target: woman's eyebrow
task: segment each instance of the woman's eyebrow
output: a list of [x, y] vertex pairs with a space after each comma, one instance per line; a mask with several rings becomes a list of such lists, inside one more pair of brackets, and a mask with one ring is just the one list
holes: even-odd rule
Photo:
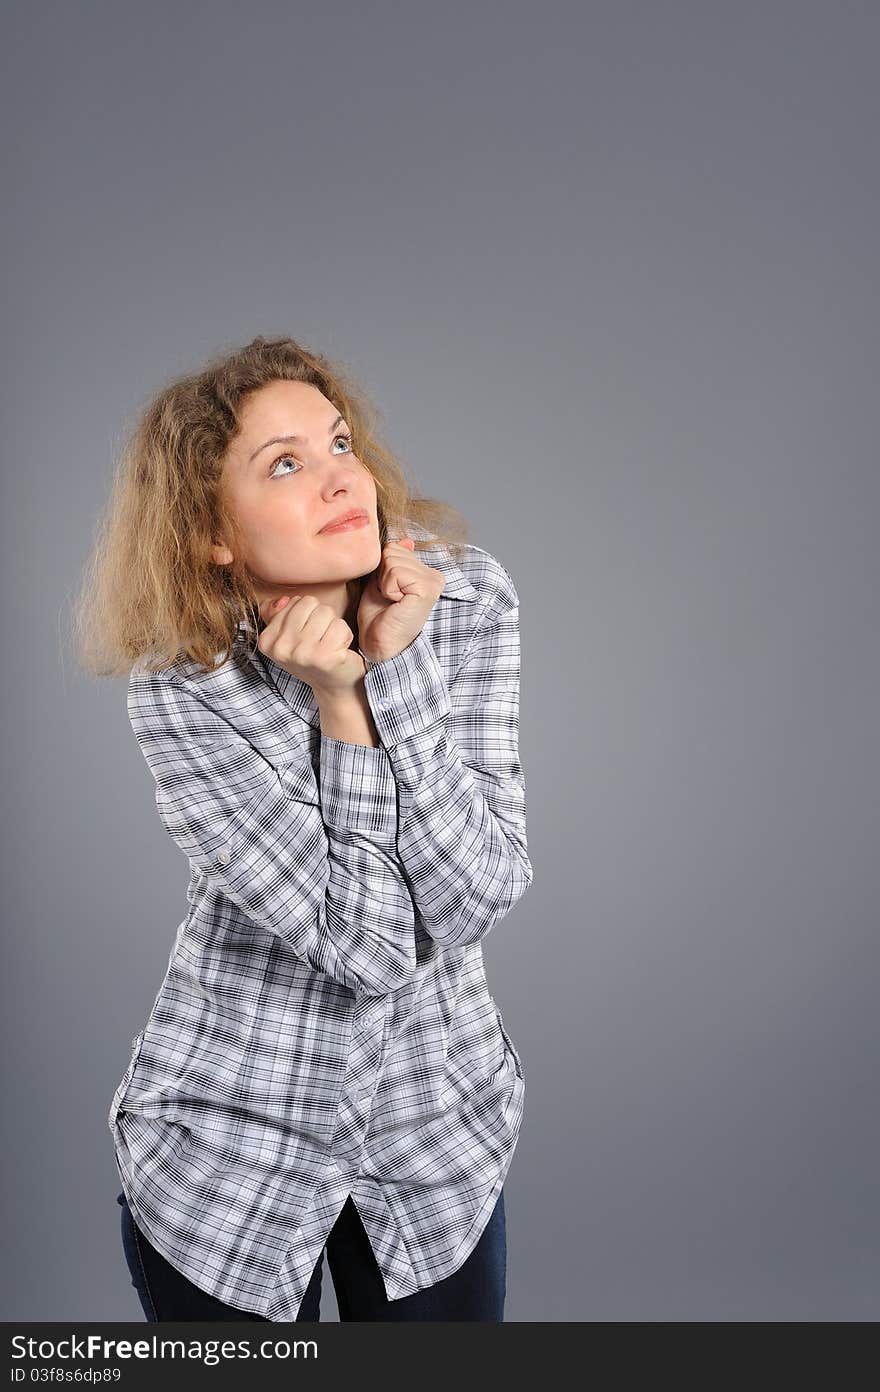
[[[255, 459], [258, 454], [271, 445], [279, 443], [293, 443], [302, 444], [307, 442], [302, 437], [295, 435], [285, 435], [287, 436], [275, 437], [267, 441], [252, 453], [247, 462], [250, 463]], [[335, 419], [330, 425], [328, 430], [328, 434], [332, 433], [340, 423], [344, 422], [344, 416], [340, 414]]]

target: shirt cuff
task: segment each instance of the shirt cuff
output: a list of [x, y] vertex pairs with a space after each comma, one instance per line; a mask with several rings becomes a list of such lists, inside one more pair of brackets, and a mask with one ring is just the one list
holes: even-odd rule
[[380, 747], [350, 743], [322, 733], [320, 751], [320, 791], [323, 822], [334, 828], [372, 833], [394, 839], [397, 833], [397, 785], [387, 751]]
[[424, 632], [420, 632], [399, 654], [369, 665], [364, 678], [365, 689], [372, 714], [382, 745], [391, 747], [427, 729], [448, 717], [450, 710], [449, 692], [434, 649]]

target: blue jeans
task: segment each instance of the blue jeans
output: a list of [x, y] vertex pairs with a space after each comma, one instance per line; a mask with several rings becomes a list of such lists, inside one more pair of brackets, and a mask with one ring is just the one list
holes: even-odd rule
[[[341, 1321], [503, 1321], [506, 1290], [506, 1220], [502, 1188], [491, 1217], [473, 1251], [459, 1269], [433, 1285], [391, 1302], [387, 1299], [381, 1274], [358, 1211], [350, 1195], [328, 1236], [325, 1247]], [[130, 1211], [124, 1193], [119, 1193], [123, 1249], [132, 1281], [148, 1322], [179, 1321], [268, 1321], [262, 1316], [230, 1306], [193, 1284], [149, 1243]], [[319, 1322], [323, 1251], [315, 1266], [297, 1316], [297, 1322]]]

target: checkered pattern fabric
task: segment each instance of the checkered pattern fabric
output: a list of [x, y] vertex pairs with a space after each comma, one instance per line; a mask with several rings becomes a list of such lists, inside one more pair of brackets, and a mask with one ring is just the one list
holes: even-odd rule
[[[328, 1234], [349, 1193], [357, 1204], [391, 1300], [440, 1281], [464, 1264], [490, 1217], [518, 1140], [525, 1098], [523, 1065], [488, 989], [480, 943], [518, 902], [533, 879], [527, 848], [524, 778], [518, 751], [520, 655], [518, 595], [508, 571], [493, 555], [471, 544], [461, 565], [437, 542], [417, 554], [445, 575], [445, 586], [420, 634], [397, 656], [369, 666], [364, 685], [381, 744], [367, 748], [324, 735], [312, 687], [264, 657], [248, 624], [240, 627], [231, 659], [205, 674], [181, 657], [164, 673], [133, 669], [128, 683], [128, 718], [154, 780], [158, 816], [190, 864], [187, 913], [177, 930], [165, 974], [107, 1114], [121, 1183], [133, 1214], [151, 1243], [192, 1282], [232, 1306], [278, 1321], [293, 1321]], [[414, 525], [404, 533], [430, 541], [430, 535]]]

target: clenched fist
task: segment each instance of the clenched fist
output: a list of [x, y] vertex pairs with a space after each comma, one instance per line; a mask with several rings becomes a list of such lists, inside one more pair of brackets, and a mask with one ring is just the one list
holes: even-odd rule
[[359, 603], [357, 619], [360, 650], [372, 661], [378, 662], [397, 655], [420, 633], [428, 616], [445, 585], [445, 577], [441, 571], [426, 565], [413, 554], [415, 543], [412, 538], [406, 537], [398, 542], [389, 542], [383, 548], [380, 563], [365, 585]]
[[266, 623], [258, 638], [258, 648], [276, 664], [308, 683], [317, 694], [337, 695], [351, 691], [364, 676], [365, 664], [358, 652], [350, 647], [354, 636], [350, 627], [332, 608], [308, 594], [279, 597], [261, 606], [260, 613]]

